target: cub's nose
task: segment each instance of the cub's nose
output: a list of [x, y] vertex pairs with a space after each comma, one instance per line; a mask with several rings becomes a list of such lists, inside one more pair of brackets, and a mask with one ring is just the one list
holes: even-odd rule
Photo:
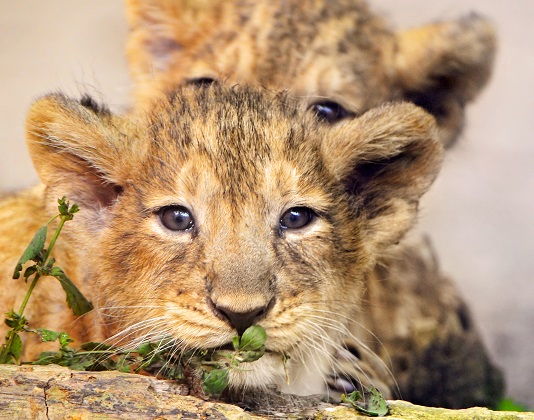
[[265, 317], [274, 304], [274, 298], [267, 305], [255, 307], [255, 308], [243, 312], [234, 310], [222, 305], [215, 304], [211, 299], [209, 299], [209, 304], [216, 316], [228, 322], [237, 331], [238, 335], [242, 335], [245, 330], [260, 320]]

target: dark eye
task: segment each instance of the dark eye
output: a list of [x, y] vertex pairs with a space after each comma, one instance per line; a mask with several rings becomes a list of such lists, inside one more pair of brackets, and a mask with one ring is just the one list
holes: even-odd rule
[[282, 216], [280, 220], [280, 227], [283, 229], [299, 229], [304, 227], [314, 220], [316, 216], [314, 212], [310, 209], [306, 207], [294, 207], [286, 211]]
[[187, 83], [191, 85], [202, 86], [207, 86], [212, 84], [216, 82], [216, 80], [212, 78], [208, 77], [200, 77], [196, 78], [192, 78], [187, 80]]
[[319, 119], [323, 120], [330, 123], [334, 123], [340, 120], [349, 116], [349, 112], [339, 104], [335, 102], [331, 101], [326, 101], [311, 105], [309, 109], [315, 113]]
[[186, 231], [192, 229], [194, 225], [193, 217], [188, 209], [182, 206], [168, 206], [160, 209], [157, 214], [163, 226], [168, 229], [174, 231]]

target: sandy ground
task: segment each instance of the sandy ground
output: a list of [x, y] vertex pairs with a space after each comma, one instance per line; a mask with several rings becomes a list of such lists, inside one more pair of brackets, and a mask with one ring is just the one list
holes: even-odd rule
[[[450, 153], [440, 178], [425, 200], [419, 229], [428, 232], [434, 241], [444, 271], [452, 276], [470, 304], [493, 356], [505, 369], [509, 394], [534, 409], [534, 252], [534, 173], [532, 168], [534, 160], [534, 118], [531, 114], [534, 102], [534, 2], [522, 0], [445, 0], [438, 2], [423, 0], [406, 0], [395, 2], [384, 0], [371, 0], [371, 4], [399, 27], [407, 27], [438, 19], [453, 18], [475, 10], [492, 18], [499, 30], [500, 48], [493, 79], [484, 93], [468, 111], [468, 125], [459, 145]], [[116, 110], [123, 109], [129, 102], [129, 81], [123, 50], [127, 31], [122, 2], [105, 0], [87, 2], [27, 0], [15, 1], [0, 0], [0, 146], [0, 190], [15, 190], [35, 183], [37, 178], [25, 148], [23, 130], [24, 115], [33, 99], [47, 92], [59, 90], [74, 95], [87, 90], [103, 98]]]

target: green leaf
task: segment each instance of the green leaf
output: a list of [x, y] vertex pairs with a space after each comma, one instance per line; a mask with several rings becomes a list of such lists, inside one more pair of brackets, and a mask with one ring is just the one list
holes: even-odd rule
[[155, 352], [157, 348], [157, 344], [148, 342], [149, 343], [144, 343], [135, 349], [135, 352], [139, 354], [140, 356], [144, 357]]
[[58, 199], [58, 210], [61, 215], [67, 215], [68, 213], [68, 203], [66, 199], [66, 196], [61, 197], [63, 198]]
[[267, 336], [265, 329], [257, 325], [253, 325], [245, 330], [240, 339], [239, 344], [239, 351], [256, 351], [260, 350], [264, 347]]
[[38, 334], [43, 342], [52, 342], [56, 341], [59, 337], [61, 333], [41, 328], [39, 328], [33, 331]]
[[29, 266], [24, 272], [23, 276], [26, 280], [27, 279], [32, 275], [35, 274], [38, 270], [38, 268], [36, 264], [35, 265]]
[[11, 347], [10, 346], [9, 352], [14, 358], [17, 362], [20, 358], [22, 353], [22, 341], [19, 335], [18, 334], [14, 334], [14, 336]]
[[240, 337], [237, 335], [236, 335], [232, 337], [232, 343], [235, 351], [239, 350], [240, 344]]
[[36, 361], [31, 363], [35, 365], [43, 365], [56, 364], [60, 366], [68, 367], [73, 370], [83, 371], [92, 370], [95, 363], [94, 357], [100, 357], [100, 355], [93, 355], [93, 357], [87, 357], [90, 355], [82, 354], [77, 354], [77, 352], [68, 348], [62, 347], [59, 352], [55, 352], [49, 351], [41, 353]]
[[13, 278], [18, 280], [23, 265], [27, 262], [31, 260], [38, 262], [42, 262], [42, 258], [41, 253], [44, 249], [47, 233], [47, 226], [45, 225], [38, 230], [22, 255], [18, 262], [14, 271]]
[[252, 362], [257, 360], [263, 356], [265, 352], [265, 346], [262, 346], [260, 349], [251, 351], [240, 351], [235, 354], [235, 359], [239, 362]]
[[178, 363], [175, 365], [170, 367], [164, 371], [164, 376], [168, 379], [175, 380], [179, 380], [184, 379], [184, 372], [183, 374], [182, 366]]
[[69, 201], [65, 199], [67, 198], [64, 196], [60, 199], [58, 199], [58, 210], [60, 214], [65, 221], [72, 220], [74, 213], [78, 212], [79, 208], [77, 204], [73, 204], [69, 210]]
[[67, 348], [68, 344], [74, 341], [67, 333], [63, 332], [57, 332], [49, 330], [43, 328], [39, 328], [35, 330], [27, 330], [32, 331], [39, 335], [43, 343], [44, 342], [51, 342], [58, 341], [62, 348]]
[[515, 401], [509, 398], [504, 398], [506, 399], [501, 400], [497, 406], [496, 410], [501, 411], [509, 411], [520, 412], [524, 412], [528, 411], [527, 407], [521, 404], [516, 403]]
[[23, 316], [21, 316], [17, 313], [12, 310], [7, 313], [6, 312], [6, 317], [4, 321], [6, 325], [7, 325], [13, 330], [16, 332], [21, 331], [23, 331], [27, 324], [28, 324], [28, 320]]
[[342, 393], [341, 397], [342, 401], [351, 405], [355, 405], [360, 399], [361, 401], [362, 396], [359, 391], [356, 390], [346, 395]]
[[9, 327], [12, 329], [15, 329], [18, 325], [18, 320], [10, 319], [11, 318], [6, 318], [5, 320], [4, 318], [4, 323]]
[[76, 316], [82, 315], [92, 310], [93, 306], [91, 302], [84, 297], [83, 295], [70, 279], [69, 279], [60, 267], [53, 267], [50, 271], [50, 275], [56, 277], [60, 282], [65, 292], [68, 305], [73, 311]]
[[224, 369], [213, 369], [204, 377], [203, 382], [203, 387], [206, 394], [211, 395], [218, 395], [228, 386], [229, 380], [229, 375], [228, 370]]
[[91, 370], [92, 366], [94, 365], [94, 361], [86, 358], [76, 357], [71, 359], [66, 360], [59, 365], [63, 366], [68, 367], [73, 370], [80, 371], [84, 371]]
[[71, 343], [75, 341], [65, 332], [60, 332], [59, 335], [59, 342], [61, 346], [61, 347], [65, 348], [66, 347]]
[[62, 355], [58, 352], [48, 351], [44, 351], [46, 352], [41, 352], [38, 357], [35, 361], [30, 364], [35, 365], [40, 365], [59, 364], [59, 363], [62, 359]]
[[116, 367], [119, 372], [126, 373], [130, 373], [131, 371], [130, 363], [129, 362], [127, 358], [128, 357], [121, 357], [117, 363]]
[[343, 402], [349, 403], [353, 408], [370, 416], [384, 416], [388, 414], [389, 410], [388, 404], [379, 391], [374, 386], [370, 386], [363, 390], [363, 397], [358, 391], [354, 391], [346, 396], [342, 394], [341, 398]]
[[70, 209], [70, 213], [73, 214], [78, 212], [79, 211], [79, 207], [76, 203], [72, 205]]
[[12, 329], [16, 329], [19, 324], [20, 320], [20, 318], [17, 313], [15, 313], [12, 309], [10, 312], [6, 313], [6, 318], [4, 319], [4, 323], [9, 327]]

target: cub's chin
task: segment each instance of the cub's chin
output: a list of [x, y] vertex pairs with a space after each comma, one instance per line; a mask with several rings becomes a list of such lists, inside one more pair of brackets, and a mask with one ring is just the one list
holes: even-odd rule
[[331, 361], [321, 355], [316, 354], [303, 360], [298, 360], [291, 358], [284, 360], [283, 356], [278, 353], [266, 352], [259, 360], [249, 363], [241, 363], [238, 368], [230, 370], [229, 384], [232, 392], [245, 392], [249, 390], [259, 390], [273, 387], [280, 391], [288, 394], [303, 395], [324, 394], [326, 389], [326, 373]]
[[259, 389], [275, 386], [280, 389], [286, 381], [286, 372], [287, 366], [284, 366], [284, 362], [282, 356], [276, 353], [266, 352], [261, 358], [253, 362], [247, 363], [242, 363], [236, 368], [229, 371], [229, 386], [232, 391], [243, 391]]

